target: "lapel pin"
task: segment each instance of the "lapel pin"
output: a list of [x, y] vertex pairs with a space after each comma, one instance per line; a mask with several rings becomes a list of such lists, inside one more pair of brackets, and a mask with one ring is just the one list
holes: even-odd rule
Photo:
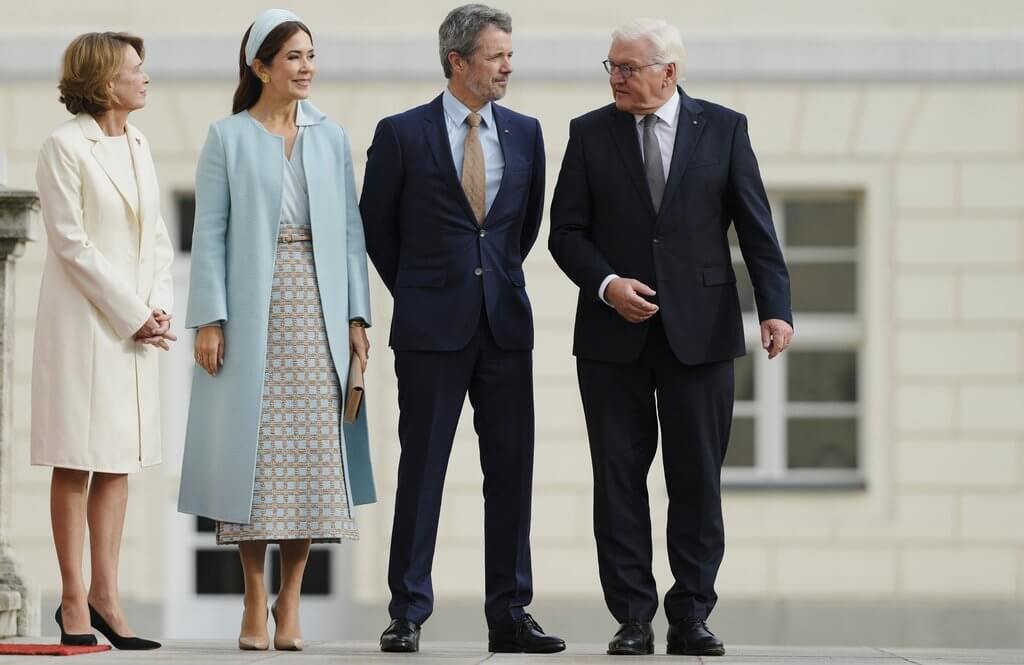
[[692, 121], [693, 126], [694, 125], [698, 125], [698, 119], [697, 121], [696, 119]]
[[138, 146], [139, 144], [140, 148], [142, 144], [140, 138], [136, 137], [135, 140]]
[[505, 134], [510, 134], [510, 130], [506, 128], [506, 129], [503, 130]]

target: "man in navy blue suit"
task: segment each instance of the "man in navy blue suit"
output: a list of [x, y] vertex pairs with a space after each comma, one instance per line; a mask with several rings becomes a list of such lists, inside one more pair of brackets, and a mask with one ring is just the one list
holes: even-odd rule
[[669, 654], [723, 655], [725, 646], [705, 625], [717, 599], [713, 584], [725, 550], [719, 480], [733, 416], [733, 359], [745, 353], [741, 313], [726, 231], [733, 224], [755, 293], [763, 347], [773, 359], [789, 345], [793, 332], [788, 276], [744, 117], [735, 111], [687, 96], [677, 82], [686, 54], [678, 31], [663, 21], [641, 19], [615, 32], [606, 62], [615, 103], [574, 119], [552, 204], [549, 248], [559, 266], [579, 287], [574, 346], [594, 474], [594, 523], [600, 575], [607, 605], [621, 626], [607, 648], [610, 654], [636, 655], [654, 653], [652, 623], [659, 601], [652, 569], [651, 521], [646, 480], [657, 448], [660, 423], [668, 499], [667, 546], [674, 583], [665, 596]]
[[532, 371], [533, 323], [521, 265], [537, 238], [542, 215], [545, 167], [543, 139], [538, 121], [493, 103], [505, 94], [512, 68], [511, 21], [508, 14], [482, 5], [465, 5], [450, 12], [439, 29], [440, 59], [449, 85], [434, 101], [380, 121], [369, 151], [360, 206], [368, 254], [395, 301], [390, 338], [398, 381], [400, 458], [388, 577], [392, 598], [388, 608], [392, 621], [380, 639], [383, 652], [418, 651], [420, 627], [434, 609], [431, 573], [445, 475], [455, 431], [467, 392], [472, 403], [484, 477], [486, 614], [491, 652], [553, 653], [565, 649], [563, 640], [545, 633], [525, 610], [533, 595], [529, 537], [534, 443]]

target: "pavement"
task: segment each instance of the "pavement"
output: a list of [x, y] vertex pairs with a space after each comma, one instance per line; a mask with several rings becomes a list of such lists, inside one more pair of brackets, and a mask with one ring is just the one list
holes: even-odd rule
[[[205, 640], [170, 640], [159, 650], [148, 652], [124, 652], [112, 651], [71, 657], [72, 664], [107, 663], [158, 665], [162, 663], [221, 664], [264, 663], [268, 665], [308, 665], [334, 663], [360, 663], [416, 665], [454, 664], [459, 665], [499, 665], [523, 663], [568, 665], [583, 663], [674, 663], [721, 665], [948, 665], [1024, 665], [1024, 649], [933, 649], [850, 647], [791, 647], [728, 646], [725, 657], [690, 657], [670, 656], [660, 653], [643, 658], [606, 656], [602, 644], [574, 644], [565, 652], [553, 655], [489, 654], [484, 643], [423, 643], [419, 654], [382, 654], [374, 642], [312, 642], [301, 652], [241, 652], [233, 642]], [[55, 658], [32, 656], [0, 656], [0, 665], [19, 664], [39, 664]], [[46, 642], [47, 638], [21, 639], [16, 642]]]

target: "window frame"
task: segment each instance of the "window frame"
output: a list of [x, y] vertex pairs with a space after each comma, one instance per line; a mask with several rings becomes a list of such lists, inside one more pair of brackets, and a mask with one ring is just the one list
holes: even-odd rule
[[[754, 467], [722, 466], [722, 486], [729, 489], [862, 489], [866, 487], [864, 374], [866, 369], [864, 351], [866, 331], [863, 323], [866, 282], [865, 277], [865, 200], [861, 192], [847, 188], [821, 189], [786, 188], [771, 189], [768, 195], [779, 241], [787, 262], [850, 261], [855, 265], [855, 313], [794, 313], [796, 334], [795, 347], [798, 351], [855, 351], [858, 382], [857, 401], [847, 404], [835, 402], [788, 402], [787, 395], [788, 350], [771, 361], [760, 345], [760, 324], [756, 311], [743, 313], [747, 353], [752, 357], [754, 380], [754, 400], [734, 402], [733, 418], [754, 418]], [[851, 469], [788, 469], [788, 419], [794, 417], [852, 417], [856, 419], [857, 465]], [[818, 247], [786, 247], [785, 202], [799, 199], [850, 201], [855, 207], [855, 246], [850, 248]], [[733, 267], [738, 269], [743, 262], [738, 245], [730, 247]]]

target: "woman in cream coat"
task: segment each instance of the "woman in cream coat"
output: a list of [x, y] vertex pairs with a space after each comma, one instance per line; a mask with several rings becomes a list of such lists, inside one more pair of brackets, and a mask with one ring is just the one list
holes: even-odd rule
[[[172, 301], [171, 265], [174, 253], [159, 209], [159, 191], [147, 140], [127, 119], [129, 112], [144, 107], [148, 78], [142, 68], [143, 40], [123, 33], [89, 33], [76, 38], [65, 51], [60, 100], [75, 117], [56, 129], [41, 148], [36, 176], [48, 246], [39, 299], [33, 362], [31, 463], [53, 467], [51, 490], [51, 519], [62, 583], [62, 602], [55, 615], [64, 644], [95, 644], [89, 625], [98, 629], [119, 649], [158, 648], [158, 643], [133, 637], [117, 596], [117, 564], [127, 500], [127, 474], [161, 461], [158, 347], [166, 350], [175, 338], [169, 330]], [[88, 592], [81, 571], [86, 523], [89, 528], [92, 568]]]

